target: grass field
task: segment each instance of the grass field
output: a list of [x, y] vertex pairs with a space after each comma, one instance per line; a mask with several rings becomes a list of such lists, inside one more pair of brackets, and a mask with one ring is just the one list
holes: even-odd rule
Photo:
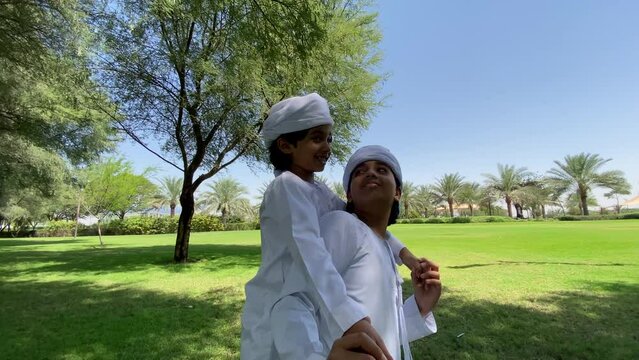
[[[243, 302], [243, 285], [256, 272], [260, 259], [258, 231], [237, 232], [195, 233], [191, 239], [190, 255], [193, 262], [185, 266], [171, 264], [174, 235], [105, 237], [106, 248], [99, 248], [97, 238], [61, 239], [0, 239], [0, 358], [7, 359], [234, 359], [239, 357], [239, 318]], [[439, 330], [437, 334], [413, 343], [415, 359], [639, 359], [639, 220], [618, 221], [413, 225], [396, 225], [390, 228], [414, 252], [440, 262], [444, 291], [436, 314]]]

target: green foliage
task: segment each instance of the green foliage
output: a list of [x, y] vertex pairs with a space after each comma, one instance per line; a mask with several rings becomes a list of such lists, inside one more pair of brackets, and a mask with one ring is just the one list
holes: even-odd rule
[[377, 94], [382, 77], [374, 72], [380, 59], [376, 49], [381, 37], [376, 22], [376, 15], [368, 12], [367, 4], [359, 1], [255, 1], [251, 0], [217, 1], [161, 1], [113, 0], [96, 9], [91, 19], [102, 41], [101, 54], [96, 59], [97, 75], [110, 97], [120, 107], [110, 112], [119, 127], [135, 140], [150, 148], [146, 138], [160, 143], [161, 150], [155, 153], [183, 172], [182, 214], [176, 244], [176, 261], [186, 261], [188, 254], [188, 218], [194, 211], [194, 194], [200, 185], [239, 159], [249, 161], [264, 161], [268, 158], [258, 137], [268, 108], [283, 98], [316, 91], [329, 100], [333, 117], [340, 120], [333, 129], [334, 142], [332, 152], [336, 158], [343, 160], [357, 140], [360, 131], [366, 128], [379, 103]]
[[577, 193], [581, 204], [580, 208], [583, 215], [588, 215], [588, 194], [593, 188], [600, 187], [611, 189], [612, 193], [617, 192], [625, 192], [630, 186], [624, 176], [623, 172], [617, 170], [607, 171], [600, 171], [601, 167], [613, 159], [603, 159], [597, 154], [581, 153], [576, 155], [566, 155], [563, 162], [558, 161], [554, 161], [557, 167], [547, 171], [550, 175], [549, 180], [554, 183], [556, 188], [560, 189], [560, 193]]
[[473, 216], [471, 217], [463, 216], [461, 217], [439, 217], [421, 218], [399, 219], [398, 222], [400, 224], [438, 224], [461, 223], [469, 223], [512, 222], [516, 221], [515, 219], [505, 216]]
[[463, 177], [458, 173], [452, 173], [450, 174], [444, 174], [444, 176], [438, 179], [435, 185], [432, 190], [441, 200], [447, 202], [449, 209], [449, 214], [452, 218], [453, 214], [453, 204], [457, 199], [464, 186]]
[[568, 215], [557, 217], [558, 220], [563, 221], [579, 221], [602, 220], [618, 220], [635, 219], [639, 219], [639, 213], [631, 213], [629, 214], [618, 214], [596, 215]]
[[82, 21], [83, 16], [82, 7], [78, 1], [17, 1], [0, 4], [0, 144], [0, 166], [3, 170], [0, 174], [0, 207], [10, 202], [9, 196], [28, 189], [39, 191], [43, 197], [50, 197], [63, 180], [66, 173], [66, 161], [77, 163], [86, 162], [95, 158], [98, 153], [111, 147], [111, 138], [114, 132], [106, 116], [97, 110], [111, 106], [90, 79], [85, 50], [89, 33]]
[[159, 191], [155, 196], [153, 202], [153, 206], [159, 208], [165, 206], [169, 206], [170, 210], [170, 216], [175, 216], [175, 209], [179, 200], [182, 189], [183, 180], [177, 177], [164, 177], [161, 182], [160, 186]]
[[82, 192], [85, 209], [91, 214], [101, 219], [110, 214], [114, 214], [123, 219], [127, 212], [149, 209], [152, 198], [157, 192], [156, 186], [148, 180], [145, 174], [135, 174], [131, 163], [120, 159], [106, 159], [105, 161], [93, 164], [85, 170], [86, 184]]
[[192, 231], [196, 232], [215, 231], [220, 231], [224, 229], [224, 226], [219, 217], [211, 215], [196, 214], [194, 215], [191, 223], [191, 227]]
[[235, 217], [245, 220], [252, 219], [254, 216], [253, 208], [248, 199], [244, 197], [248, 192], [247, 188], [242, 185], [236, 180], [232, 178], [224, 178], [208, 185], [209, 190], [203, 193], [200, 197], [201, 200], [199, 205], [205, 213], [220, 213], [222, 221], [226, 223], [230, 218]]

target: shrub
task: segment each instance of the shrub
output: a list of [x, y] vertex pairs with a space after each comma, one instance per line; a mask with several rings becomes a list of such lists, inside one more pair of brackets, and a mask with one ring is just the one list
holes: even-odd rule
[[471, 222], [471, 218], [469, 217], [453, 217], [451, 221], [449, 222], [454, 223], [469, 223]]
[[250, 230], [254, 230], [259, 229], [259, 222], [238, 222], [236, 223], [228, 223], [224, 225], [224, 230], [227, 231]]
[[433, 217], [435, 218], [429, 218], [424, 221], [424, 223], [431, 224], [438, 224], [445, 223], [449, 222], [448, 218], [439, 218]]
[[197, 214], [193, 216], [191, 226], [191, 230], [194, 232], [220, 231], [224, 229], [224, 226], [218, 217], [210, 215]]

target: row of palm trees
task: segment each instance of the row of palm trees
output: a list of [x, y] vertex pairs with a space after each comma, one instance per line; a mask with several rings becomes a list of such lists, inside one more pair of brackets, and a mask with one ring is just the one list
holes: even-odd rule
[[[610, 189], [606, 196], [626, 195], [630, 193], [630, 186], [620, 170], [604, 171], [600, 169], [612, 159], [603, 159], [597, 154], [581, 153], [564, 157], [563, 161], [554, 161], [556, 166], [549, 170], [545, 176], [535, 175], [524, 167], [498, 164], [497, 174], [483, 174], [486, 182], [482, 185], [476, 182], [468, 182], [458, 173], [448, 173], [439, 178], [431, 185], [416, 185], [408, 180], [404, 182], [402, 190], [402, 214], [406, 217], [416, 213], [418, 216], [427, 217], [434, 213], [442, 204], [447, 206], [450, 216], [454, 216], [454, 204], [466, 204], [472, 217], [474, 209], [481, 205], [488, 209], [488, 214], [492, 215], [494, 203], [501, 199], [506, 203], [508, 216], [513, 217], [512, 210], [513, 204], [517, 212], [517, 216], [522, 216], [522, 209], [530, 209], [535, 214], [545, 215], [545, 206], [551, 205], [563, 207], [563, 200], [576, 203], [582, 215], [588, 215], [588, 207], [593, 202], [592, 189], [599, 187]], [[228, 217], [255, 217], [256, 207], [252, 206], [248, 198], [248, 190], [233, 178], [223, 178], [208, 185], [207, 190], [198, 197], [197, 206], [199, 211], [207, 213], [220, 213], [224, 222]], [[168, 206], [173, 217], [182, 189], [182, 182], [179, 178], [166, 177], [160, 182], [161, 193], [156, 196], [155, 207]], [[342, 198], [347, 197], [340, 183], [333, 183], [331, 187]], [[318, 180], [327, 182], [321, 175]], [[263, 193], [265, 185], [259, 191]]]
[[554, 161], [556, 166], [549, 170], [545, 176], [535, 175], [524, 167], [498, 164], [497, 174], [483, 174], [486, 182], [483, 186], [475, 182], [465, 182], [464, 177], [457, 173], [446, 174], [436, 180], [435, 185], [415, 187], [412, 183], [405, 183], [402, 196], [406, 214], [411, 207], [426, 209], [424, 202], [429, 202], [434, 205], [443, 202], [448, 205], [449, 214], [453, 217], [453, 205], [463, 203], [467, 205], [472, 215], [473, 207], [480, 204], [486, 205], [490, 213], [491, 204], [499, 198], [503, 199], [506, 204], [508, 216], [512, 217], [512, 205], [517, 211], [517, 216], [521, 218], [523, 209], [528, 209], [543, 216], [547, 205], [563, 207], [562, 196], [567, 203], [577, 202], [581, 215], [589, 215], [588, 207], [593, 202], [592, 190], [601, 187], [609, 190], [606, 196], [610, 197], [630, 194], [630, 185], [620, 170], [602, 171], [601, 167], [612, 160], [602, 158], [597, 154], [581, 153], [564, 157], [563, 161]]
[[[198, 196], [196, 200], [196, 211], [209, 214], [220, 214], [223, 222], [232, 217], [245, 219], [249, 219], [255, 216], [256, 210], [247, 197], [249, 191], [236, 180], [231, 178], [224, 178], [207, 185], [207, 190]], [[169, 206], [170, 211], [170, 217], [175, 216], [175, 212], [182, 190], [182, 179], [175, 177], [164, 177], [160, 182], [160, 191], [155, 197], [153, 203], [154, 208], [158, 209]]]

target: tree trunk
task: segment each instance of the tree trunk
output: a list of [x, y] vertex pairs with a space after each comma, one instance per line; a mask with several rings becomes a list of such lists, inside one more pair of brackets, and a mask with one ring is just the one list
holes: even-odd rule
[[472, 205], [469, 204], [470, 215], [472, 218], [473, 214], [473, 209]]
[[523, 208], [520, 203], [516, 203], [514, 204], [516, 211], [516, 218], [519, 219], [523, 219], [524, 217], [523, 212]]
[[174, 261], [177, 263], [185, 263], [188, 259], [188, 251], [190, 236], [192, 218], [195, 210], [194, 193], [191, 182], [185, 181], [180, 199], [181, 208], [182, 208], [178, 223], [178, 228], [174, 256]]
[[170, 206], [170, 217], [174, 217], [175, 215], [176, 204], [175, 203], [171, 203]]
[[582, 215], [589, 215], [587, 203], [587, 195], [585, 191], [584, 192], [580, 192], [580, 195]]
[[449, 208], [449, 210], [451, 218], [454, 217], [453, 208], [453, 202], [452, 200], [448, 200]]
[[542, 218], [546, 218], [545, 211], [545, 205], [541, 205], [541, 214]]
[[76, 214], [76, 219], [75, 223], [74, 234], [73, 239], [76, 239], [78, 230], [79, 220], [80, 210], [81, 202], [82, 201], [78, 200], [78, 204]]
[[121, 212], [117, 215], [119, 215], [119, 219], [122, 220], [124, 220], [125, 212], [123, 211], [119, 211]]
[[512, 201], [510, 197], [508, 196], [506, 196], [505, 201], [506, 201], [507, 209], [508, 216], [512, 218], [512, 212], [511, 205]]
[[100, 223], [101, 222], [100, 219], [98, 219], [97, 224], [99, 238], [100, 246], [103, 247], [104, 245], [102, 238]]

